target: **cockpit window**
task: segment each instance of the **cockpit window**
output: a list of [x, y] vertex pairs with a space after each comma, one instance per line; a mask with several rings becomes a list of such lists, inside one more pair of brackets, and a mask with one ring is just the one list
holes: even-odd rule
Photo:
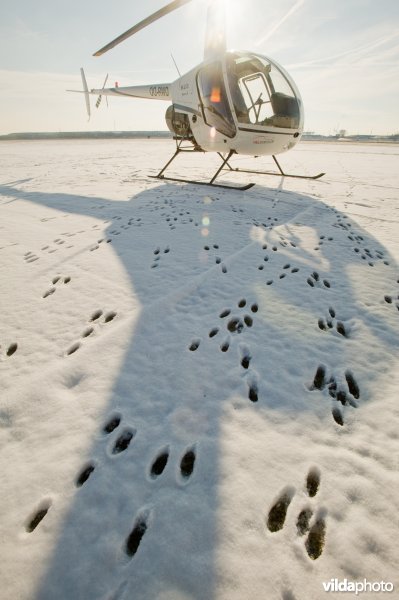
[[207, 66], [200, 70], [197, 81], [202, 104], [205, 122], [210, 126], [215, 128], [219, 132], [228, 137], [234, 137], [236, 133], [233, 117], [230, 109], [223, 78], [222, 64], [218, 62]]
[[300, 115], [298, 99], [288, 81], [279, 69], [265, 58], [259, 56], [249, 55], [230, 54], [228, 58], [227, 67], [228, 78], [231, 95], [237, 119], [241, 123], [294, 129], [300, 126]]

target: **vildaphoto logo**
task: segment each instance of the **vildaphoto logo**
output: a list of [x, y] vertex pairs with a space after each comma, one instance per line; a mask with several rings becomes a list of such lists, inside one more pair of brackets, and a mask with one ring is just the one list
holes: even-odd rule
[[376, 582], [369, 582], [366, 578], [362, 581], [349, 581], [348, 579], [340, 580], [332, 578], [330, 581], [322, 583], [325, 592], [341, 592], [346, 593], [350, 592], [358, 595], [365, 592], [384, 593], [390, 593], [394, 591], [394, 587], [393, 583], [384, 581]]

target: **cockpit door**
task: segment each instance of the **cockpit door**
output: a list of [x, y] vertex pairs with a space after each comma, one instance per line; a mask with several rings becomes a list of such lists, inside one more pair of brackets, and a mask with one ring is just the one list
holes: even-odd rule
[[236, 135], [236, 129], [225, 86], [223, 75], [222, 63], [218, 61], [205, 66], [198, 72], [197, 79], [198, 89], [205, 123], [223, 135], [232, 138]]
[[264, 75], [259, 72], [242, 78], [239, 85], [242, 94], [247, 108], [250, 123], [255, 124], [262, 123], [264, 120], [273, 116], [273, 111], [271, 105], [271, 94]]

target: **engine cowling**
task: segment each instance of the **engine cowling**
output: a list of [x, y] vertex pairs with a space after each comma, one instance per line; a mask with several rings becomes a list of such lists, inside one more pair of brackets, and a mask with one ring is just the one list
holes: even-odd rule
[[187, 114], [180, 112], [176, 110], [174, 105], [168, 106], [165, 116], [166, 122], [168, 127], [170, 131], [180, 137], [188, 137], [192, 136], [189, 118]]

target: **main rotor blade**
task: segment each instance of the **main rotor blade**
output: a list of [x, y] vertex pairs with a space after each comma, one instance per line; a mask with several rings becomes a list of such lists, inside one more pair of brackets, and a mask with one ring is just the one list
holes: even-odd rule
[[164, 16], [186, 4], [193, 0], [175, 0], [154, 13], [116, 38], [105, 46], [93, 54], [93, 56], [100, 56], [136, 33]]

